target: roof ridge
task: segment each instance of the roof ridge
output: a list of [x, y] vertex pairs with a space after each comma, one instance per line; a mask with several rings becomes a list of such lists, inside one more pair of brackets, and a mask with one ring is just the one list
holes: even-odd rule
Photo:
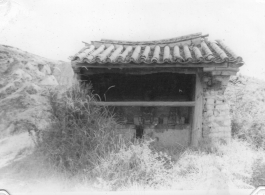
[[183, 36], [181, 36], [173, 38], [157, 40], [149, 41], [126, 41], [118, 40], [106, 39], [102, 39], [99, 41], [91, 41], [93, 42], [97, 42], [113, 44], [143, 44], [143, 45], [147, 44], [151, 44], [168, 43], [177, 42], [189, 39], [197, 38], [202, 37], [209, 36], [207, 35], [202, 35], [202, 33], [194, 33], [196, 34], [191, 34]]

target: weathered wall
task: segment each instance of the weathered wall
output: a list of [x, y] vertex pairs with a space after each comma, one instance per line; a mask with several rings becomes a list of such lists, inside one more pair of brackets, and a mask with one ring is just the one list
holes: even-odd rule
[[184, 146], [188, 146], [190, 143], [191, 128], [190, 125], [182, 125], [184, 126], [175, 127], [173, 130], [172, 128], [166, 129], [162, 132], [159, 130], [154, 129], [153, 136], [161, 145], [165, 147], [172, 146], [180, 146], [178, 145]]
[[117, 128], [118, 133], [123, 136], [123, 138], [127, 141], [132, 141], [135, 136], [135, 130], [134, 125], [122, 125], [118, 130]]
[[[123, 135], [126, 140], [132, 140], [135, 136], [136, 131], [134, 126], [141, 121], [141, 122], [144, 127], [144, 131], [143, 133], [145, 138], [151, 138], [158, 141], [161, 145], [166, 147], [169, 146], [174, 146], [178, 145], [189, 146], [191, 137], [190, 113], [191, 110], [187, 107], [181, 107], [177, 108], [169, 107], [156, 107], [149, 110], [144, 110], [150, 112], [152, 116], [152, 120], [146, 120], [148, 119], [140, 108], [141, 107], [117, 107], [116, 110], [116, 116], [119, 116], [120, 120], [126, 121], [130, 121], [130, 124], [126, 124], [122, 126], [119, 132]], [[135, 118], [138, 119], [136, 123]], [[134, 124], [131, 123], [134, 122]]]
[[227, 143], [229, 143], [231, 139], [231, 119], [229, 113], [229, 107], [225, 98], [224, 93], [226, 87], [228, 83], [230, 76], [214, 76], [212, 77], [208, 76], [204, 76], [203, 79], [204, 98], [203, 105], [203, 115], [202, 138], [209, 138], [214, 141], [219, 140], [223, 140]]
[[[144, 130], [144, 137], [147, 139], [152, 138], [150, 139], [154, 139], [157, 142], [163, 147], [176, 146], [182, 145], [183, 146], [187, 146], [190, 144], [191, 126], [187, 124], [185, 125], [179, 125], [173, 129], [174, 128], [165, 128], [164, 126], [164, 129], [151, 127], [146, 127]], [[134, 139], [135, 135], [135, 129], [134, 125], [124, 125], [119, 129], [119, 133], [125, 138], [125, 140], [131, 141]]]

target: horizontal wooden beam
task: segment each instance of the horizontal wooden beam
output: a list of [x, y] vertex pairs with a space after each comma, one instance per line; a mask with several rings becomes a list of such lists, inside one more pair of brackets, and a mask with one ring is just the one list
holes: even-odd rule
[[137, 101], [135, 102], [95, 102], [96, 105], [103, 106], [162, 106], [179, 107], [191, 107], [195, 106], [195, 102], [194, 101], [182, 102], [175, 101], [173, 102], [163, 102], [159, 101], [155, 102], [150, 102], [142, 101], [144, 102]]
[[[164, 72], [162, 73], [170, 73], [187, 74], [195, 74], [201, 71], [202, 73], [202, 68], [195, 68], [191, 69], [185, 68], [161, 68], [143, 69], [140, 68], [136, 69], [103, 69], [87, 68], [83, 68], [81, 72], [82, 72], [82, 75], [90, 75], [106, 73], [112, 73], [125, 74], [138, 75], [142, 75], [158, 73]], [[77, 71], [77, 74], [80, 74], [80, 72], [78, 73]]]
[[77, 68], [81, 67], [88, 68], [108, 69], [116, 68], [119, 69], [126, 69], [139, 68], [143, 69], [144, 68], [148, 69], [151, 68], [202, 68], [221, 67], [227, 67], [227, 63], [226, 62], [218, 64], [214, 63], [210, 63], [200, 64], [202, 63], [195, 64], [191, 63], [183, 64], [177, 64], [179, 63], [171, 64], [167, 63], [161, 64], [151, 63], [153, 64], [147, 64], [143, 63], [139, 64], [134, 64], [130, 63], [126, 64], [113, 64], [109, 63], [103, 64], [89, 64], [85, 62], [81, 63], [76, 62], [72, 62], [72, 66], [74, 66]]
[[239, 68], [229, 67], [210, 67], [206, 68], [203, 68], [204, 73], [205, 72], [220, 71], [233, 71], [238, 72], [239, 70]]
[[224, 76], [229, 75], [235, 75], [238, 73], [235, 71], [213, 71], [210, 73], [214, 76], [219, 76], [226, 75]]

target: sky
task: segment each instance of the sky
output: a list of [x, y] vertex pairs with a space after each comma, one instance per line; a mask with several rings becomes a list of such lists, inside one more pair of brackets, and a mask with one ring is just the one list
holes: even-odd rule
[[209, 34], [208, 40], [222, 39], [237, 55], [242, 57], [245, 63], [240, 69], [241, 74], [259, 78], [265, 80], [265, 0], [163, 0], [50, 0], [0, 0], [0, 44], [13, 46], [38, 55], [55, 60], [69, 61], [68, 57], [77, 53], [84, 45], [82, 41], [89, 42], [94, 40], [107, 39], [138, 41], [145, 41], [171, 38], [201, 32], [204, 34]]

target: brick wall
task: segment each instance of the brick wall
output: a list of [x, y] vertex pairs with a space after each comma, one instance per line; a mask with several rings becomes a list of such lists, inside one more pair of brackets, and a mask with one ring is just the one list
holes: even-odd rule
[[205, 138], [209, 138], [213, 141], [221, 139], [226, 142], [229, 143], [231, 139], [231, 119], [229, 113], [229, 106], [224, 96], [224, 92], [229, 80], [229, 76], [203, 76], [203, 86], [204, 94], [203, 92], [204, 97], [203, 102], [203, 117], [202, 136], [205, 140]]

